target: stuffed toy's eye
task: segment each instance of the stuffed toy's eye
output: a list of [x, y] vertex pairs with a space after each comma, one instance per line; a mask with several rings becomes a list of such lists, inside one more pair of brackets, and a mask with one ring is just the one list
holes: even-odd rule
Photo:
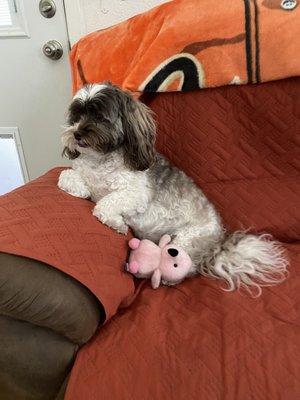
[[177, 249], [173, 248], [169, 248], [167, 251], [168, 253], [171, 257], [175, 257], [178, 256], [179, 253]]
[[179, 266], [176, 264], [174, 264], [174, 267], [177, 268]]

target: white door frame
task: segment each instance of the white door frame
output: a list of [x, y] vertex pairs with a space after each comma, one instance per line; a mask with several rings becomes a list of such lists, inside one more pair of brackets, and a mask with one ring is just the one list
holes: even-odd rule
[[87, 33], [87, 29], [86, 24], [85, 17], [82, 5], [80, 0], [64, 0], [64, 5], [67, 24], [67, 27], [70, 44], [72, 45], [78, 41], [82, 37]]

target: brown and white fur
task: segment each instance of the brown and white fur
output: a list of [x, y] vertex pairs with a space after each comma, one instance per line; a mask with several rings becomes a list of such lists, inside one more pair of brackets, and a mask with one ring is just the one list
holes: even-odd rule
[[155, 125], [151, 112], [145, 105], [117, 87], [109, 83], [86, 85], [75, 95], [69, 109], [68, 126], [62, 136], [64, 154], [73, 160], [73, 168], [61, 172], [58, 187], [74, 196], [91, 199], [95, 204], [93, 214], [103, 223], [123, 234], [131, 227], [138, 238], [147, 238], [157, 243], [163, 234], [170, 234], [173, 238], [173, 242], [188, 252], [194, 262], [189, 274], [200, 273], [224, 280], [228, 285], [229, 291], [243, 286], [257, 294], [261, 294], [261, 287], [278, 283], [286, 276], [287, 262], [280, 246], [266, 235], [257, 236], [240, 232], [229, 235], [225, 233], [220, 217], [214, 207], [202, 192], [188, 176], [155, 151]]

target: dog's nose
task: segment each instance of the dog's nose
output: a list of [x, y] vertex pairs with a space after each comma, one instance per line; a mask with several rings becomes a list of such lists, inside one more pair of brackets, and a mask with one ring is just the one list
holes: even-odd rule
[[79, 141], [81, 138], [81, 134], [79, 132], [75, 132], [74, 135], [75, 139]]
[[168, 251], [168, 252], [172, 257], [176, 257], [178, 254], [178, 250], [173, 248], [169, 248]]

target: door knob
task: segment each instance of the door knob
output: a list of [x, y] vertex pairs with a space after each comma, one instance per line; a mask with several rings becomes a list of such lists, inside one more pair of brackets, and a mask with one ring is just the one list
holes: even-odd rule
[[62, 46], [58, 41], [54, 40], [49, 40], [43, 47], [43, 51], [44, 55], [53, 60], [57, 60], [61, 58], [63, 54], [63, 50]]
[[56, 6], [53, 0], [41, 0], [39, 4], [39, 9], [41, 14], [46, 18], [51, 18], [55, 15], [56, 11]]

